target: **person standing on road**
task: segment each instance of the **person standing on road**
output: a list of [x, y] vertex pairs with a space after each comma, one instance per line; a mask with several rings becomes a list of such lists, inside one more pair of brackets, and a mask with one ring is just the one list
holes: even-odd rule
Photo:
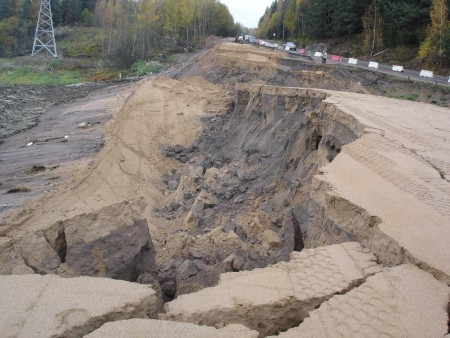
[[327, 57], [327, 53], [325, 50], [322, 54], [322, 64], [326, 64]]

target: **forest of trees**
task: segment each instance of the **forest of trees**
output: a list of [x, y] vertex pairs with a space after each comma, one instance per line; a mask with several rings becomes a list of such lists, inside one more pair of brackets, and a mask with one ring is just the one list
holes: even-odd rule
[[[344, 40], [356, 34], [362, 34], [361, 45], [367, 55], [372, 55], [385, 49], [401, 45], [417, 46], [418, 56], [428, 64], [450, 66], [450, 29], [448, 8], [450, 0], [274, 0], [261, 17], [258, 28], [258, 36], [263, 37], [297, 41], [304, 44], [315, 41], [322, 41], [330, 39]], [[218, 0], [51, 0], [54, 22], [55, 26], [91, 26], [100, 28], [103, 32], [102, 54], [108, 57], [132, 61], [146, 58], [157, 42], [168, 37], [183, 41], [196, 41], [208, 35], [231, 36], [241, 32], [244, 27], [234, 21], [227, 7]], [[0, 0], [0, 57], [12, 57], [30, 50], [32, 46], [40, 0]]]
[[289, 40], [296, 40], [304, 43], [334, 39], [343, 40], [362, 32], [364, 36], [364, 51], [368, 56], [387, 48], [400, 45], [411, 45], [420, 46], [419, 56], [427, 60], [430, 64], [443, 63], [450, 65], [450, 27], [448, 13], [449, 0], [274, 0], [271, 6], [267, 8], [259, 23], [258, 32], [261, 37], [271, 38], [275, 35], [278, 39]]
[[[62, 26], [92, 26], [102, 28], [104, 33], [103, 54], [114, 58], [125, 58], [134, 60], [147, 57], [149, 51], [156, 42], [168, 37], [186, 41], [195, 41], [208, 35], [227, 36], [233, 36], [240, 27], [235, 23], [227, 7], [216, 0], [51, 0], [52, 13], [55, 27]], [[40, 4], [40, 0], [0, 0], [0, 56], [9, 57], [19, 55], [32, 47], [36, 22]]]

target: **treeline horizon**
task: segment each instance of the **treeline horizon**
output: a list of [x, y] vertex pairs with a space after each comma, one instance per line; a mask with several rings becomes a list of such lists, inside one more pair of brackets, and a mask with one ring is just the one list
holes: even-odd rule
[[[286, 41], [291, 40], [304, 44], [332, 39], [343, 41], [362, 33], [361, 48], [366, 55], [370, 56], [385, 49], [403, 45], [416, 46], [418, 51], [417, 58], [431, 67], [450, 67], [450, 28], [448, 8], [450, 0], [274, 0], [260, 19], [256, 35], [261, 38], [274, 38]], [[98, 27], [102, 32], [101, 56], [119, 60], [124, 64], [146, 58], [158, 42], [168, 37], [181, 41], [194, 43], [210, 35], [231, 36], [247, 31], [241, 24], [235, 22], [227, 7], [218, 0], [51, 0], [53, 19], [55, 27], [64, 26]], [[23, 54], [31, 50], [33, 42], [40, 0], [0, 0], [0, 57], [12, 57]]]
[[[210, 35], [223, 36], [234, 36], [244, 28], [239, 24], [235, 24], [227, 6], [216, 0], [142, 0], [136, 1], [120, 0], [51, 0], [52, 14], [55, 27], [64, 26], [98, 27], [103, 30], [102, 56], [116, 58], [130, 64], [134, 60], [146, 58], [156, 43], [168, 37], [193, 43]], [[22, 54], [32, 48], [36, 23], [40, 5], [40, 1], [20, 0], [0, 0], [0, 57], [13, 57]]]
[[450, 26], [448, 12], [449, 0], [299, 0], [274, 0], [260, 19], [257, 31], [260, 37], [288, 40], [294, 40], [302, 44], [306, 44], [316, 41], [326, 41], [330, 39], [344, 40], [357, 34], [364, 34], [362, 47], [366, 55], [370, 56], [387, 48], [402, 45], [413, 45], [419, 48], [418, 57], [431, 65], [450, 65]]

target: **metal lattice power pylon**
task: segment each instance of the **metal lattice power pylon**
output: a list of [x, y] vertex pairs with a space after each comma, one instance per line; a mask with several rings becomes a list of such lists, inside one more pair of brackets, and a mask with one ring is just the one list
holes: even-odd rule
[[40, 52], [41, 50], [46, 49], [49, 53], [55, 57], [57, 57], [56, 43], [54, 35], [54, 31], [53, 24], [50, 0], [41, 0], [40, 10], [36, 27], [35, 37], [33, 46], [32, 55], [33, 56]]

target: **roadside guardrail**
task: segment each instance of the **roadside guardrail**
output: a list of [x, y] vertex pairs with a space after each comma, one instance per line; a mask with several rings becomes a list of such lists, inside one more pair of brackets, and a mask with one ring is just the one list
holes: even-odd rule
[[434, 76], [433, 71], [423, 70], [422, 69], [419, 75], [420, 77], [433, 78]]
[[341, 61], [341, 57], [337, 55], [332, 55], [331, 58], [332, 61], [339, 62]]
[[[379, 72], [393, 75], [398, 74], [397, 76], [403, 77], [409, 80], [413, 79], [432, 83], [450, 85], [450, 76], [435, 75], [433, 71], [425, 70], [417, 71], [404, 69], [404, 67], [400, 65], [379, 64], [378, 62], [369, 61], [371, 62], [359, 60], [355, 58], [349, 58], [338, 55], [331, 55], [327, 57], [331, 62], [348, 63], [349, 66], [354, 66], [360, 68], [371, 68]], [[322, 52], [310, 50], [306, 48], [300, 48], [296, 51], [287, 51], [292, 55], [307, 56], [311, 59], [314, 57], [318, 58], [323, 56]], [[262, 46], [275, 48], [277, 49], [282, 48], [277, 45], [268, 43], [263, 41]]]

